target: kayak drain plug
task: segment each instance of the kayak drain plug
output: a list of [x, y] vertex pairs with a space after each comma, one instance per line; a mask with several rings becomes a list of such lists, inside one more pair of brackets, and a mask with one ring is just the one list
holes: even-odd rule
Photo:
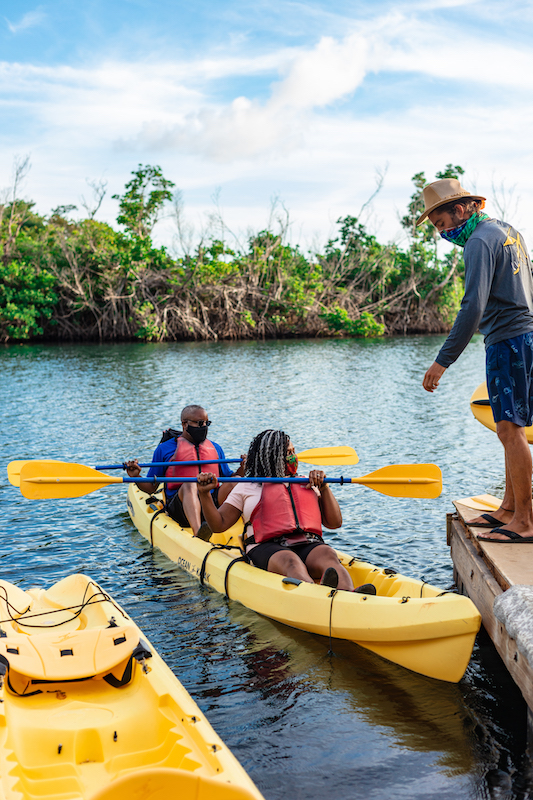
[[58, 747], [58, 754], [61, 754], [62, 749], [63, 745], [61, 744], [59, 744]]
[[113, 740], [115, 742], [117, 741], [118, 737], [117, 731], [114, 731]]

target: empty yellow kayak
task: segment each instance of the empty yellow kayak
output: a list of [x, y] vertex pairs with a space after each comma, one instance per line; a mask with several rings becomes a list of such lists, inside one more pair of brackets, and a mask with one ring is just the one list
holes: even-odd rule
[[102, 800], [261, 800], [261, 794], [207, 721], [201, 711], [132, 620], [94, 581], [78, 573], [59, 582], [47, 590], [33, 589], [26, 592], [5, 581], [0, 581], [0, 667], [3, 674], [0, 691], [0, 799], [5, 800], [76, 800], [80, 798]]
[[349, 572], [355, 586], [371, 582], [376, 588], [377, 596], [331, 590], [327, 587], [298, 581], [259, 569], [243, 560], [241, 550], [242, 522], [223, 533], [213, 534], [210, 543], [192, 536], [190, 529], [183, 528], [166, 514], [160, 501], [147, 502], [148, 496], [130, 483], [128, 497], [129, 514], [140, 533], [181, 567], [207, 585], [265, 616], [299, 629], [354, 642], [394, 662], [424, 675], [452, 682], [460, 681], [469, 661], [481, 618], [476, 608], [468, 598], [401, 575], [390, 569], [382, 569], [337, 551], [339, 559]]
[[[486, 382], [482, 382], [477, 388], [472, 395], [470, 402], [472, 412], [477, 420], [486, 427], [493, 431], [496, 431], [496, 425], [489, 402], [488, 393]], [[528, 442], [533, 445], [533, 426], [524, 428]]]

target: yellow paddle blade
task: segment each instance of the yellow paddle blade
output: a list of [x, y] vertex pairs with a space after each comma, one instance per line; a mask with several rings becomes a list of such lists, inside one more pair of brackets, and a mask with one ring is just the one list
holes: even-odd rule
[[[11, 484], [16, 487], [20, 487], [20, 472], [22, 467], [26, 464], [36, 462], [25, 460], [14, 460], [9, 463], [7, 467], [8, 479]], [[40, 461], [38, 463], [48, 462], [61, 463], [66, 463], [51, 459], [38, 460]]]
[[87, 466], [78, 464], [69, 464], [61, 462], [33, 461], [35, 462], [27, 462], [20, 470], [20, 489], [23, 496], [29, 499], [50, 499], [69, 498], [82, 496], [110, 484], [123, 483], [123, 478], [106, 475]]
[[309, 449], [297, 454], [298, 460], [305, 463], [309, 463], [319, 465], [353, 465], [359, 463], [359, 458], [355, 450], [348, 446], [336, 446], [329, 447]]
[[414, 465], [393, 465], [382, 468], [361, 478], [352, 478], [350, 482], [364, 485], [386, 495], [396, 497], [429, 498], [436, 498], [442, 493], [442, 474], [440, 468], [433, 464], [416, 464]]

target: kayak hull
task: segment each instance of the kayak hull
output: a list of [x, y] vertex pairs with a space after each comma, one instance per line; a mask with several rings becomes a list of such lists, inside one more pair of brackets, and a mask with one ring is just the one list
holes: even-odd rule
[[160, 510], [163, 504], [156, 502], [146, 503], [147, 495], [131, 484], [128, 495], [128, 512], [140, 533], [182, 568], [205, 584], [265, 616], [295, 628], [313, 633], [354, 642], [398, 664], [419, 673], [442, 680], [456, 682], [460, 680], [467, 666], [482, 617], [468, 598], [441, 590], [428, 584], [373, 565], [337, 551], [340, 560], [350, 573], [355, 586], [372, 582], [378, 593], [374, 596], [341, 591], [333, 592], [327, 587], [293, 580], [262, 570], [240, 560], [239, 541], [242, 526], [241, 522], [223, 534], [213, 534], [210, 542], [201, 541]]
[[[9, 665], [0, 692], [0, 799], [5, 800], [75, 800], [83, 798], [90, 800], [160, 800], [165, 797], [213, 800], [261, 800], [261, 794], [202, 714], [194, 701], [125, 612], [94, 582], [82, 575], [72, 575], [47, 590], [37, 589], [25, 592], [4, 581], [0, 581], [0, 611], [4, 636], [0, 636], [0, 662]], [[18, 609], [12, 622], [4, 597], [9, 598], [9, 610]]]

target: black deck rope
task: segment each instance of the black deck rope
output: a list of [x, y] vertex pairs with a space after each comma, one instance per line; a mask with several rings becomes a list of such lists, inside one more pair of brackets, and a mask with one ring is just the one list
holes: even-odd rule
[[227, 568], [225, 573], [224, 584], [225, 595], [226, 599], [229, 599], [228, 584], [229, 572], [233, 565], [239, 562], [251, 563], [246, 554], [242, 554], [241, 556], [237, 557], [230, 562]]
[[150, 522], [150, 541], [152, 548], [154, 547], [153, 536], [153, 523], [156, 518], [157, 518], [159, 514], [166, 512], [166, 507], [163, 507], [163, 508], [156, 511], [152, 516]]
[[23, 691], [24, 692], [18, 692], [13, 686], [10, 679], [9, 670], [10, 665], [8, 660], [2, 655], [0, 655], [0, 674], [4, 677], [11, 692], [18, 697], [27, 697], [36, 695], [42, 693], [41, 688], [31, 692], [25, 691], [31, 686], [32, 682], [31, 679], [28, 680]]
[[329, 646], [328, 655], [330, 656], [334, 655], [332, 647], [332, 613], [333, 603], [334, 599], [338, 592], [337, 588], [332, 590], [328, 596], [331, 598], [329, 618]]
[[[111, 597], [107, 594], [96, 584], [91, 581], [87, 584], [85, 589], [81, 604], [77, 604], [69, 607], [62, 607], [43, 612], [33, 613], [28, 613], [31, 606], [27, 608], [25, 612], [19, 612], [8, 600], [7, 590], [5, 586], [0, 586], [0, 598], [2, 590], [5, 594], [4, 598], [8, 612], [10, 616], [6, 619], [0, 620], [0, 625], [9, 622], [13, 622], [25, 627], [34, 628], [47, 629], [60, 626], [65, 624], [65, 620], [51, 625], [45, 625], [31, 624], [23, 620], [27, 619], [31, 619], [60, 613], [64, 611], [73, 611], [73, 618], [79, 617], [85, 608], [89, 605], [109, 601], [117, 611], [122, 614], [124, 613], [116, 604]], [[88, 600], [85, 599], [90, 586], [95, 586], [99, 592]], [[11, 613], [11, 609], [21, 616], [16, 617]]]
[[233, 550], [231, 549], [238, 550], [241, 554], [241, 558], [235, 560], [246, 560], [246, 556], [241, 547], [237, 545], [219, 544], [214, 544], [206, 553], [203, 559], [200, 570], [199, 577], [200, 582], [203, 587], [205, 585], [204, 580], [205, 578], [206, 566], [208, 558], [211, 552], [215, 550]]

